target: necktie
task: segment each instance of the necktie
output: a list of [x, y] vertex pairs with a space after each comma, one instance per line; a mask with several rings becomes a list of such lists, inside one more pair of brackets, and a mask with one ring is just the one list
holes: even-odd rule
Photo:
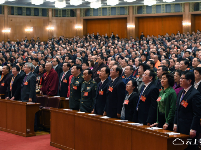
[[99, 89], [100, 91], [102, 84], [102, 82], [100, 82]]
[[24, 77], [24, 83], [26, 81], [27, 75]]
[[180, 102], [181, 102], [186, 92], [187, 91], [183, 90], [180, 100]]
[[138, 109], [138, 104], [139, 106], [140, 99], [143, 93], [145, 86], [144, 84], [141, 89], [141, 91], [138, 101], [137, 105], [136, 110]]
[[63, 73], [61, 80], [62, 81], [65, 75], [65, 73]]

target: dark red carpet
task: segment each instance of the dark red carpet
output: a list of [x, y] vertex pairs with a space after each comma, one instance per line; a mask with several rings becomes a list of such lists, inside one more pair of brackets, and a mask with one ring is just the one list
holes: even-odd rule
[[50, 145], [50, 134], [45, 135], [41, 135], [32, 137], [23, 137], [16, 135], [1, 131], [0, 132], [0, 150], [60, 150], [51, 146]]

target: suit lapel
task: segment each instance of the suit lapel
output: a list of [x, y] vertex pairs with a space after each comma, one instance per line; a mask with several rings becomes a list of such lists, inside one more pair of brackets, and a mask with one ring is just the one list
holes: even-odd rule
[[149, 89], [153, 83], [153, 81], [152, 81], [145, 90], [143, 94], [144, 95], [146, 95], [149, 90]]
[[181, 103], [183, 100], [187, 100], [188, 96], [190, 95], [192, 90], [193, 90], [193, 85], [187, 92], [181, 100], [181, 98], [183, 91], [183, 89], [179, 99], [179, 107], [180, 105], [179, 109], [181, 107]]

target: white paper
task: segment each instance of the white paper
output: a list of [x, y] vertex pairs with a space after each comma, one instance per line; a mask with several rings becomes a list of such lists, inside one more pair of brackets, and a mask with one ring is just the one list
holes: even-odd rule
[[96, 114], [87, 114], [91, 116], [96, 116]]
[[114, 121], [121, 122], [128, 122], [128, 120], [116, 120]]
[[27, 104], [36, 104], [32, 102], [31, 102], [27, 102]]
[[79, 113], [86, 113], [84, 112], [76, 112]]
[[106, 119], [109, 118], [108, 116], [104, 116], [100, 118]]
[[180, 135], [180, 133], [170, 132], [166, 132], [166, 134], [173, 135]]
[[155, 130], [161, 129], [163, 128], [153, 127], [149, 127], [146, 129]]
[[68, 111], [72, 109], [62, 109]]
[[142, 126], [143, 126], [143, 124], [137, 123], [128, 123], [129, 125]]
[[59, 96], [53, 96], [56, 97], [61, 97]]

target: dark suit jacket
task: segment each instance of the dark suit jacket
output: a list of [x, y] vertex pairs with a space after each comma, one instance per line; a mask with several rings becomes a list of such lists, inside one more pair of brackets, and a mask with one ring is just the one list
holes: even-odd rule
[[12, 85], [12, 89], [10, 92], [10, 87], [8, 87], [8, 93], [7, 97], [12, 98], [14, 95], [16, 101], [17, 100], [21, 100], [21, 86], [23, 79], [23, 78], [19, 73], [15, 78]]
[[60, 75], [63, 71], [60, 65], [58, 63], [58, 65], [55, 69], [56, 73], [57, 72], [59, 78], [60, 76]]
[[156, 87], [159, 89], [161, 89], [161, 80], [157, 79], [155, 82]]
[[39, 66], [37, 66], [34, 70], [34, 74], [37, 76], [39, 72]]
[[201, 85], [200, 83], [197, 89], [201, 94]]
[[[106, 103], [107, 93], [106, 95], [109, 86], [110, 80], [107, 78], [101, 86], [100, 85], [101, 82], [98, 83], [97, 88], [95, 101], [94, 106], [94, 110], [95, 114], [102, 115], [103, 115]], [[103, 91], [103, 95], [99, 95], [99, 91], [103, 90], [101, 91]]]
[[135, 92], [134, 91], [128, 99], [129, 101], [128, 105], [124, 104], [125, 110], [125, 120], [133, 121], [132, 120], [134, 114], [134, 111], [137, 105], [137, 100], [138, 102], [139, 97], [138, 93]]
[[[148, 123], [152, 124], [156, 122], [157, 110], [157, 101], [156, 101], [159, 95], [159, 91], [155, 85], [153, 81], [152, 81], [145, 90], [142, 95], [147, 98], [146, 99], [144, 103], [141, 99], [139, 102], [138, 106], [138, 110], [137, 112], [135, 107], [134, 120], [134, 122], [144, 123], [142, 124], [146, 125]], [[137, 102], [139, 99], [138, 97], [138, 99]]]
[[[24, 101], [28, 101], [30, 97], [31, 99], [32, 97], [32, 102], [36, 102], [36, 77], [31, 71], [29, 75], [24, 77], [23, 80], [22, 84], [21, 85], [21, 93], [24, 93], [22, 94], [21, 95], [21, 100]], [[25, 82], [28, 82], [28, 85], [24, 85]]]
[[101, 81], [99, 77], [99, 74], [97, 74], [97, 70], [98, 71], [102, 68], [107, 66], [103, 63], [99, 64], [101, 65], [97, 64], [94, 66], [92, 72], [93, 70], [93, 76], [94, 80], [98, 83]]
[[7, 73], [9, 74], [6, 74], [0, 82], [0, 94], [5, 94], [5, 96], [6, 96], [8, 92], [8, 88], [10, 87], [11, 75], [12, 74]]
[[[198, 131], [196, 133], [198, 136], [200, 127], [201, 109], [201, 94], [192, 86], [186, 93], [180, 103], [180, 100], [183, 90], [181, 90], [177, 98], [177, 107], [175, 113], [174, 124], [177, 124], [177, 132], [184, 134], [188, 134], [189, 135], [191, 129]], [[188, 104], [186, 108], [182, 105], [181, 106], [181, 102], [184, 100], [187, 101]]]
[[[63, 78], [63, 80], [61, 80], [62, 77], [64, 72], [62, 73], [61, 74], [59, 80], [59, 88], [58, 86], [59, 90], [58, 89], [60, 97], [67, 97], [68, 90], [69, 80], [69, 76], [71, 75], [71, 71], [69, 70], [65, 75]], [[66, 81], [68, 82], [65, 82]]]
[[122, 82], [121, 77], [117, 77], [113, 83], [111, 80], [109, 86], [113, 88], [112, 92], [108, 90], [107, 91], [106, 108], [106, 112], [108, 117], [115, 118], [117, 118], [117, 113], [120, 114], [121, 114], [122, 107], [125, 95], [125, 85], [123, 81]]

